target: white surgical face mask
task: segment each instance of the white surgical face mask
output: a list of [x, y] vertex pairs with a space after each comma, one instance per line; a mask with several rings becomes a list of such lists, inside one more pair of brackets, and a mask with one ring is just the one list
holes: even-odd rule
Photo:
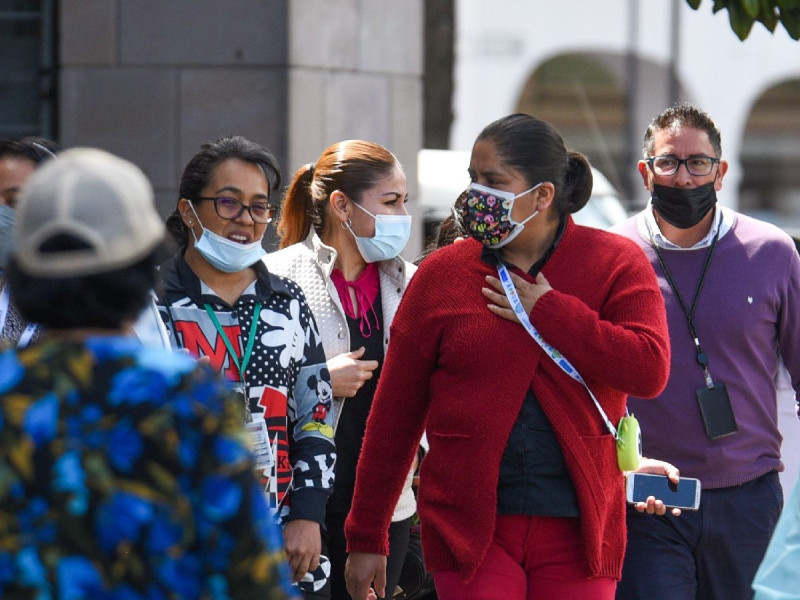
[[258, 262], [266, 253], [261, 244], [261, 239], [248, 244], [242, 244], [231, 241], [205, 228], [199, 218], [191, 202], [189, 203], [203, 231], [199, 240], [191, 229], [195, 242], [194, 247], [208, 263], [218, 270], [229, 273], [239, 272]]
[[381, 214], [375, 215], [357, 203], [353, 202], [354, 205], [375, 219], [375, 235], [371, 237], [362, 237], [356, 236], [348, 222], [343, 223], [354, 237], [359, 251], [364, 260], [369, 263], [387, 260], [394, 258], [403, 250], [409, 239], [411, 230], [411, 215], [387, 215]]

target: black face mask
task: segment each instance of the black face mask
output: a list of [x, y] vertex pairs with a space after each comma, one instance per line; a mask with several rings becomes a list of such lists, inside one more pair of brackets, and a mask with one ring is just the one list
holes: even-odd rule
[[661, 217], [671, 225], [680, 229], [687, 229], [697, 225], [714, 206], [717, 201], [716, 194], [714, 187], [715, 181], [695, 188], [685, 188], [671, 187], [654, 184], [651, 196], [653, 207]]

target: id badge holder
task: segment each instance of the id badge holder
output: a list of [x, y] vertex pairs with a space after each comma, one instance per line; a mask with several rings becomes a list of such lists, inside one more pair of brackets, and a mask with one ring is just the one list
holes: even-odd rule
[[256, 470], [265, 470], [271, 468], [274, 464], [274, 458], [272, 452], [268, 431], [265, 422], [261, 418], [245, 423], [245, 428], [249, 434], [251, 450], [254, 458]]
[[235, 393], [241, 403], [244, 415], [244, 419], [245, 423], [249, 423], [252, 419], [248, 396], [247, 393], [245, 383], [236, 381], [231, 384], [233, 392]]
[[274, 465], [274, 459], [268, 432], [265, 421], [259, 415], [254, 420], [249, 408], [249, 400], [246, 392], [246, 388], [243, 382], [235, 382], [233, 385], [234, 392], [241, 398], [245, 409], [245, 429], [248, 435], [250, 444], [250, 450], [253, 456], [255, 463], [255, 468], [258, 470], [268, 469]]
[[713, 440], [736, 433], [738, 429], [728, 393], [724, 383], [716, 383], [710, 388], [706, 386], [697, 389], [696, 393], [702, 417], [708, 437]]

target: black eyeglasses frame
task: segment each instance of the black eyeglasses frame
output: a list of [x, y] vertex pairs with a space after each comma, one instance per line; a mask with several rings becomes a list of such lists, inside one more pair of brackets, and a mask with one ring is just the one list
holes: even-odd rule
[[[199, 196], [191, 199], [194, 201], [213, 201], [216, 214], [221, 218], [227, 220], [233, 220], [238, 219], [246, 209], [254, 223], [263, 224], [268, 224], [272, 222], [277, 211], [277, 207], [273, 204], [267, 203], [269, 217], [265, 221], [257, 219], [253, 214], [251, 209], [253, 205], [246, 205], [237, 199], [231, 196]], [[238, 204], [240, 208], [236, 214], [230, 217], [222, 215], [218, 205], [218, 200], [223, 199], [231, 200]]]
[[[652, 156], [645, 159], [653, 173], [660, 176], [670, 176], [675, 174], [683, 164], [689, 174], [696, 177], [701, 177], [710, 175], [713, 170], [715, 164], [719, 164], [721, 162], [720, 158], [704, 155], [692, 156], [684, 159], [680, 159], [670, 155], [660, 155], [656, 156]], [[656, 173], [654, 165], [654, 161], [660, 158], [667, 158], [677, 162], [675, 169], [669, 173]], [[707, 159], [712, 162], [707, 173], [695, 173], [689, 165], [689, 161], [697, 159]]]

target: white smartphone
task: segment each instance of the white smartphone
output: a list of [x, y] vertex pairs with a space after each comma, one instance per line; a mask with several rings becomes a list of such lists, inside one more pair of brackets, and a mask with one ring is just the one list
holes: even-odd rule
[[650, 495], [663, 502], [668, 508], [678, 508], [686, 510], [698, 510], [701, 496], [701, 482], [697, 479], [681, 477], [677, 485], [673, 483], [664, 475], [631, 472], [627, 475], [626, 486], [626, 498], [629, 503], [645, 502]]

